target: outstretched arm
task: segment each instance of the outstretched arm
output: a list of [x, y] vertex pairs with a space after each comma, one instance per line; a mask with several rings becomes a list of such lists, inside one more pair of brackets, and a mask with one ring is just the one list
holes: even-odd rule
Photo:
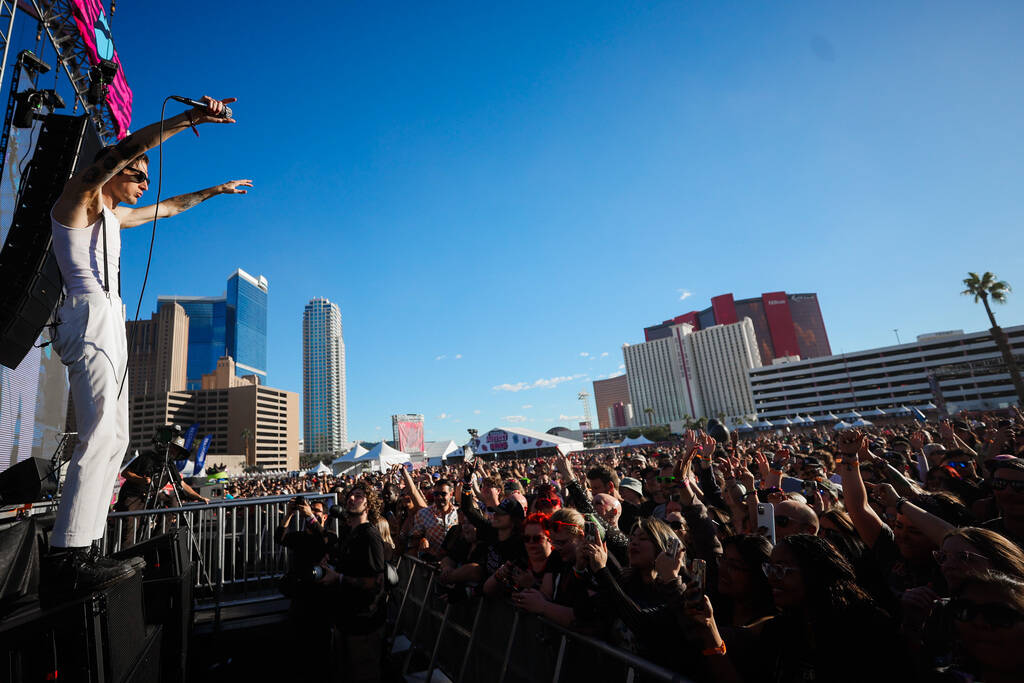
[[73, 228], [86, 227], [97, 219], [101, 209], [98, 203], [100, 191], [104, 184], [127, 167], [131, 161], [168, 138], [194, 125], [205, 123], [234, 123], [234, 119], [219, 117], [226, 103], [234, 102], [236, 98], [228, 98], [220, 101], [204, 96], [205, 108], [195, 108], [165, 120], [162, 125], [158, 122], [145, 127], [121, 140], [106, 154], [69, 180], [53, 209], [53, 217], [62, 224]]
[[136, 208], [126, 207], [118, 207], [115, 212], [121, 224], [122, 229], [129, 228], [152, 221], [155, 213], [156, 218], [169, 218], [185, 211], [215, 196], [222, 194], [246, 194], [247, 190], [241, 188], [252, 187], [252, 181], [248, 179], [230, 181], [219, 185], [163, 200], [159, 204]]

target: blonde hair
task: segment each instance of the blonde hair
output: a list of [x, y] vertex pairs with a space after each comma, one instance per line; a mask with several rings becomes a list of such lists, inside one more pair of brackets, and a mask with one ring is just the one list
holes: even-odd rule
[[379, 517], [376, 522], [376, 526], [379, 532], [386, 549], [390, 552], [394, 552], [396, 545], [392, 537], [389, 523], [384, 517]]
[[565, 526], [569, 527], [570, 533], [574, 535], [583, 535], [584, 531], [584, 517], [577, 510], [566, 508], [560, 508], [553, 513], [550, 518], [551, 527], [551, 531], [555, 531], [561, 526]]

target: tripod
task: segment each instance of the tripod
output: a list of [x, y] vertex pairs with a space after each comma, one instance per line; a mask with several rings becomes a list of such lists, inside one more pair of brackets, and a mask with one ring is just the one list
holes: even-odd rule
[[[156, 509], [156, 505], [159, 494], [169, 482], [171, 486], [171, 491], [176, 507], [180, 509], [183, 505], [180, 485], [171, 468], [176, 466], [170, 459], [170, 449], [164, 451], [164, 455], [159, 474], [156, 478], [151, 478], [144, 508], [148, 510]], [[186, 531], [190, 546], [196, 556], [199, 570], [204, 581], [202, 585], [212, 592], [214, 589], [202, 555], [201, 548], [195, 535], [188, 514], [181, 512], [180, 518]]]

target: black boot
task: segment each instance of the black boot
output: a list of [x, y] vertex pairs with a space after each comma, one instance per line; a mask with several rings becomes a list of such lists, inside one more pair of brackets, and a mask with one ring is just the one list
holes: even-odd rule
[[115, 566], [101, 566], [91, 561], [88, 547], [64, 548], [52, 548], [41, 560], [40, 600], [44, 606], [51, 606], [66, 600], [113, 585], [134, 575], [137, 571], [131, 566], [120, 562]]
[[140, 572], [144, 571], [146, 567], [146, 562], [143, 557], [135, 556], [122, 559], [117, 559], [106, 557], [102, 552], [102, 539], [98, 539], [93, 541], [89, 551], [90, 560], [97, 565], [103, 567], [111, 567], [121, 565], [126, 565], [132, 567], [135, 571]]

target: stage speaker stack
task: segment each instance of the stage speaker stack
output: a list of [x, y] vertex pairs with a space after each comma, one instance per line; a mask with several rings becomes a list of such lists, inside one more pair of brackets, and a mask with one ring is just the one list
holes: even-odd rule
[[159, 669], [153, 667], [152, 659], [159, 663], [162, 634], [161, 626], [145, 626], [142, 607], [143, 576], [136, 575], [106, 589], [45, 609], [37, 605], [9, 614], [0, 623], [0, 675], [13, 683], [25, 683], [50, 680], [90, 683], [119, 683], [123, 681], [159, 681]]
[[0, 472], [0, 505], [4, 506], [17, 504], [32, 503], [51, 498], [57, 492], [57, 475], [52, 469], [52, 464], [49, 458], [37, 457], [31, 457]]
[[163, 676], [161, 680], [167, 682], [182, 683], [186, 682], [193, 615], [193, 571], [186, 530], [178, 529], [125, 549], [115, 554], [115, 558], [141, 557], [146, 560], [147, 567], [143, 575], [143, 588], [146, 624], [162, 626], [161, 656]]
[[32, 159], [21, 184], [21, 191], [7, 238], [0, 253], [0, 351], [0, 364], [15, 369], [34, 344], [54, 312], [62, 291], [63, 283], [51, 245], [50, 211], [76, 166], [88, 119], [87, 114], [77, 117], [49, 114], [43, 120]]

